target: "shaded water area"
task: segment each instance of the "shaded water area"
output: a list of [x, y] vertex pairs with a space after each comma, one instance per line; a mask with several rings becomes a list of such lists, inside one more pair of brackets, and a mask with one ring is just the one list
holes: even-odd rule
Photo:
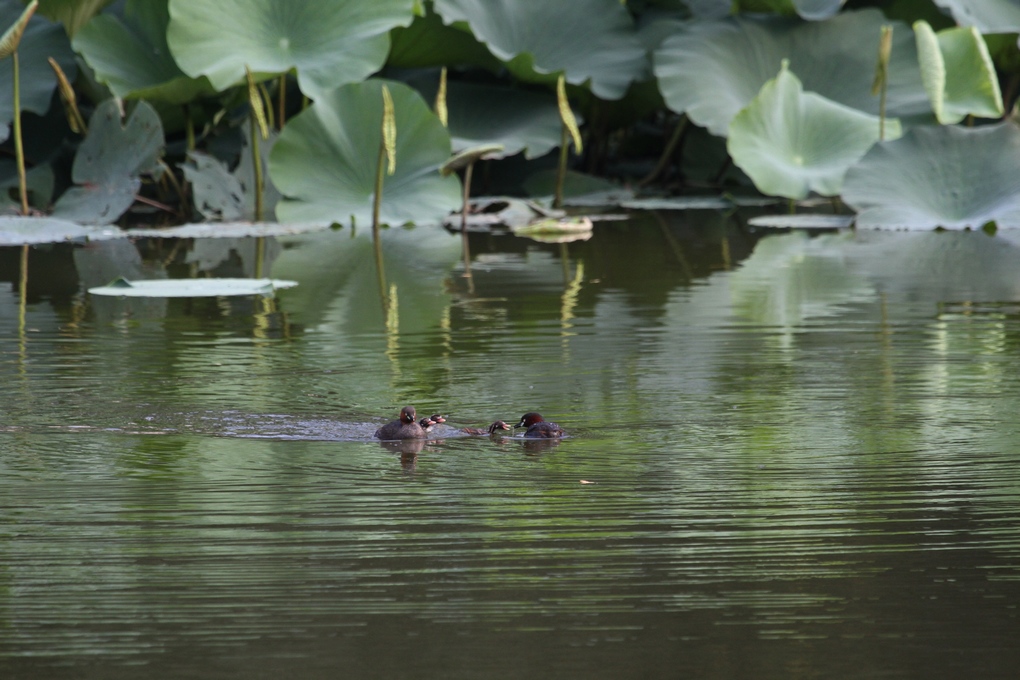
[[[253, 276], [254, 241], [122, 242], [32, 250], [25, 312], [19, 311], [18, 249], [0, 254], [0, 678], [324, 678], [347, 677], [514, 678], [1012, 678], [1020, 662], [1020, 250], [1012, 237], [978, 233], [848, 234], [754, 233], [734, 217], [706, 211], [634, 214], [627, 221], [599, 222], [591, 241], [547, 246], [507, 235], [472, 235], [471, 279], [463, 277], [460, 238], [434, 228], [384, 232], [384, 310], [369, 236], [342, 231], [269, 241], [264, 260], [272, 276], [300, 282], [275, 298], [133, 301], [91, 297], [83, 290], [117, 276]], [[370, 434], [405, 404], [448, 415], [451, 425], [483, 425], [538, 409], [572, 435], [559, 443], [452, 436], [402, 448], [373, 441]]]

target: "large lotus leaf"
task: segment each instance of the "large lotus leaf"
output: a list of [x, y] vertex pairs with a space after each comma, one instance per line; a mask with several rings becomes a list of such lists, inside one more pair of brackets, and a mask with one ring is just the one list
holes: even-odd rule
[[114, 0], [40, 0], [38, 12], [52, 20], [63, 24], [68, 35], [75, 36], [78, 30], [85, 25], [106, 6]]
[[72, 169], [72, 178], [76, 185], [64, 193], [55, 205], [54, 216], [86, 224], [108, 224], [113, 222], [130, 207], [140, 186], [140, 175], [155, 170], [164, 145], [163, 131], [159, 116], [149, 104], [143, 101], [139, 102], [123, 127], [117, 100], [112, 99], [99, 104], [89, 122], [89, 132], [77, 152]]
[[[22, 111], [29, 111], [42, 115], [48, 110], [56, 87], [56, 77], [47, 60], [53, 56], [72, 82], [77, 74], [76, 62], [65, 32], [62, 26], [47, 19], [36, 13], [30, 20], [21, 40], [18, 50], [20, 82], [20, 102]], [[8, 126], [13, 119], [13, 59], [0, 59], [0, 142], [7, 138]], [[25, 6], [15, 0], [0, 0], [0, 33], [6, 30], [24, 12]]]
[[[277, 204], [277, 218], [283, 222], [309, 222], [370, 223], [380, 143], [383, 109], [382, 80], [371, 80], [337, 88], [292, 119], [281, 133], [270, 157], [270, 173], [275, 184], [285, 197]], [[396, 172], [391, 176], [385, 174], [380, 219], [390, 224], [438, 220], [461, 204], [460, 184], [456, 176], [441, 177], [437, 169], [449, 158], [451, 151], [449, 134], [418, 93], [402, 83], [385, 82], [393, 99], [396, 123]]]
[[[665, 41], [655, 53], [655, 72], [668, 107], [679, 113], [686, 113], [695, 123], [723, 137], [733, 117], [756, 96], [764, 83], [774, 77], [784, 59], [789, 59], [791, 70], [799, 75], [805, 89], [819, 93], [825, 98], [868, 113], [877, 114], [879, 98], [871, 95], [881, 25], [889, 23], [878, 10], [848, 11], [824, 22], [808, 22], [776, 17], [738, 17], [695, 24]], [[889, 74], [887, 116], [902, 118], [930, 116], [930, 105], [920, 78], [913, 35], [907, 26], [896, 24]]]
[[761, 12], [788, 15], [796, 14], [802, 18], [808, 20], [816, 21], [830, 18], [838, 12], [846, 0], [739, 0], [731, 4], [731, 7], [736, 6], [743, 12]]
[[921, 74], [937, 118], [943, 124], [957, 123], [968, 115], [998, 119], [1003, 113], [1003, 105], [996, 72], [987, 47], [980, 33], [974, 27], [959, 27], [935, 32], [927, 22], [919, 21], [914, 23]]
[[[756, 98], [732, 120], [729, 128], [728, 149], [735, 163], [750, 176], [759, 190], [766, 194], [801, 199], [813, 191], [823, 195], [838, 195], [846, 170], [861, 158], [879, 138], [879, 118], [836, 103], [812, 92], [805, 93], [798, 78], [788, 71], [785, 62], [778, 76], [765, 84]], [[899, 137], [900, 124], [893, 119], [885, 122], [886, 138]]]
[[548, 75], [563, 71], [568, 82], [579, 86], [589, 81], [592, 92], [605, 99], [618, 99], [623, 97], [632, 81], [644, 79], [648, 71], [647, 56], [631, 18], [624, 5], [616, 0], [571, 0], [567, 2], [521, 2], [517, 0], [435, 0], [435, 10], [447, 23], [466, 22], [476, 37], [487, 45], [492, 53], [505, 62], [515, 75], [523, 79], [549, 80]]
[[913, 128], [899, 140], [877, 144], [846, 175], [842, 195], [843, 201], [858, 211], [857, 226], [865, 228], [902, 228], [915, 229], [980, 227], [992, 219], [1001, 227], [1020, 227], [1020, 129], [1010, 121], [999, 124], [974, 128], [951, 126]]
[[[525, 90], [503, 86], [450, 81], [447, 86], [448, 123], [454, 153], [478, 146], [500, 144], [504, 147], [502, 151], [486, 154], [486, 158], [502, 158], [515, 155], [524, 151], [527, 159], [543, 156], [561, 143], [562, 123], [560, 119], [555, 94]], [[438, 87], [437, 79], [415, 79], [412, 83], [427, 101], [433, 101]]]
[[195, 79], [188, 76], [178, 67], [167, 46], [166, 33], [169, 20], [167, 0], [127, 0], [122, 17], [110, 11], [95, 18], [81, 29], [73, 41], [73, 46], [93, 69], [97, 80], [105, 84], [117, 97], [156, 99], [176, 104], [189, 102], [199, 95], [214, 92], [206, 77]]
[[962, 26], [973, 26], [983, 33], [1013, 33], [1020, 32], [1020, 4], [1013, 0], [934, 0], [935, 4], [949, 10], [958, 24]]
[[217, 90], [223, 90], [240, 82], [245, 76], [245, 66], [258, 73], [279, 74], [296, 67], [301, 90], [314, 99], [343, 84], [360, 81], [378, 70], [384, 64], [389, 48], [389, 29], [411, 24], [416, 0], [219, 0], [169, 0], [170, 22], [167, 38], [171, 50], [182, 70], [193, 77], [207, 76]]

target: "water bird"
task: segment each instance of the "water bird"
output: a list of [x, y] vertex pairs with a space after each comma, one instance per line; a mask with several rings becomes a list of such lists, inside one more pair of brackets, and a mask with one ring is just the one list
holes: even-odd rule
[[471, 435], [479, 436], [480, 435], [494, 435], [504, 430], [510, 430], [512, 427], [502, 420], [497, 420], [487, 428], [475, 428], [469, 427], [461, 428], [461, 432]]
[[523, 415], [516, 427], [524, 427], [528, 428], [524, 435], [525, 437], [538, 438], [559, 438], [565, 435], [563, 428], [556, 423], [545, 421], [543, 417], [537, 412], [528, 412]]
[[416, 409], [412, 406], [406, 406], [401, 409], [398, 420], [392, 421], [377, 429], [374, 436], [383, 440], [396, 440], [426, 438], [426, 431], [420, 423], [416, 422]]

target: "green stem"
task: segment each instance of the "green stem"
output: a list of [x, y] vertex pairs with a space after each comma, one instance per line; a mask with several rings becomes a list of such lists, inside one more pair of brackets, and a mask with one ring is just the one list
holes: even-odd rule
[[879, 141], [884, 140], [885, 129], [886, 109], [887, 83], [886, 79], [883, 79], [880, 92], [879, 113]]
[[12, 54], [13, 60], [13, 110], [14, 116], [13, 129], [19, 185], [21, 209], [23, 215], [27, 215], [29, 211], [27, 188], [27, 182], [20, 116], [20, 92], [19, 69], [19, 59], [17, 49]]
[[473, 292], [473, 284], [470, 266], [470, 253], [466, 223], [466, 219], [469, 208], [470, 186], [471, 185], [474, 163], [470, 163], [465, 170], [463, 192], [463, 204], [461, 220], [461, 227], [462, 247], [464, 263], [464, 277], [468, 279], [469, 287], [470, 291]]
[[564, 123], [561, 130], [561, 139], [560, 152], [553, 207], [558, 209], [562, 206], [563, 200], [563, 193], [566, 169], [569, 151], [569, 140], [567, 127]]
[[385, 143], [382, 139], [380, 143], [377, 162], [377, 171], [375, 181], [373, 204], [372, 225], [374, 234], [378, 233], [383, 187], [385, 155]]
[[253, 158], [255, 201], [255, 221], [259, 222], [263, 221], [263, 173], [259, 142], [259, 127], [255, 118], [252, 114], [251, 121], [251, 142]]

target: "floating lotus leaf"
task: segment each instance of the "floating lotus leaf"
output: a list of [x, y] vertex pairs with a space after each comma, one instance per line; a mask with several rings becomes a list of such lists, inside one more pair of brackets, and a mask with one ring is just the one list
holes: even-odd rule
[[[370, 223], [380, 142], [383, 110], [382, 80], [371, 80], [336, 89], [290, 120], [280, 136], [271, 154], [269, 169], [274, 182], [285, 197], [277, 206], [277, 218], [284, 222], [351, 222]], [[451, 147], [448, 133], [417, 92], [400, 83], [385, 81], [393, 99], [396, 121], [396, 171], [394, 175], [385, 175], [381, 209], [381, 221], [392, 224], [438, 220], [461, 204], [460, 183], [456, 177], [440, 177], [438, 170], [450, 157]]]
[[[698, 23], [664, 41], [653, 57], [660, 88], [669, 108], [688, 115], [692, 121], [719, 136], [725, 136], [732, 118], [758, 94], [763, 84], [774, 77], [784, 59], [789, 59], [791, 70], [799, 76], [805, 90], [815, 92], [837, 103], [877, 115], [879, 98], [870, 94], [881, 26], [890, 22], [876, 9], [844, 13], [823, 22], [809, 22], [777, 17], [736, 17], [714, 22]], [[887, 116], [901, 118], [930, 116], [930, 106], [920, 78], [913, 35], [907, 26], [895, 22], [889, 77]]]
[[974, 128], [947, 126], [913, 128], [899, 140], [877, 144], [846, 175], [842, 195], [844, 201], [858, 211], [857, 226], [863, 228], [890, 228], [929, 229], [939, 226], [951, 229], [978, 228], [993, 219], [1000, 227], [1020, 227], [1020, 129], [1010, 121], [999, 124]]
[[495, 56], [506, 62], [509, 69], [519, 78], [555, 82], [555, 73], [564, 72], [569, 83], [579, 85], [589, 83], [592, 92], [603, 99], [620, 99], [633, 81], [644, 79], [648, 72], [647, 56], [626, 7], [617, 0], [572, 0], [568, 2], [520, 2], [516, 0], [435, 0], [435, 10], [447, 23], [466, 22], [475, 36], [484, 43]]
[[301, 90], [314, 99], [343, 84], [360, 81], [378, 70], [384, 64], [390, 45], [388, 31], [397, 26], [407, 26], [412, 22], [415, 0], [332, 0], [328, 3], [310, 0], [169, 0], [170, 20], [167, 37], [171, 52], [183, 71], [193, 77], [206, 76], [219, 92], [243, 81], [247, 65], [254, 73], [277, 74], [296, 68]]
[[983, 33], [1013, 33], [1020, 32], [1020, 5], [1014, 0], [934, 0], [935, 4], [950, 11], [957, 24], [964, 26], [973, 26]]
[[158, 115], [148, 103], [140, 101], [122, 127], [118, 103], [112, 99], [99, 104], [89, 122], [89, 132], [77, 152], [72, 169], [72, 178], [76, 185], [64, 193], [55, 205], [54, 216], [86, 224], [108, 224], [113, 222], [130, 207], [140, 186], [140, 175], [155, 170], [164, 145], [163, 129]]
[[[56, 85], [56, 76], [46, 59], [53, 56], [72, 82], [77, 74], [76, 62], [65, 32], [61, 25], [48, 20], [36, 12], [29, 21], [18, 46], [20, 81], [20, 102], [22, 111], [29, 111], [42, 115], [48, 111]], [[13, 59], [0, 59], [0, 142], [6, 139], [9, 132], [8, 128], [14, 116], [13, 105]], [[25, 6], [15, 0], [0, 0], [0, 29], [2, 33], [24, 11]]]
[[936, 33], [926, 21], [917, 21], [914, 26], [922, 77], [937, 118], [943, 124], [957, 123], [968, 115], [990, 118], [1000, 118], [1004, 111], [997, 75], [986, 44], [977, 29], [972, 27], [961, 27], [943, 30]]
[[800, 213], [796, 214], [765, 215], [748, 218], [747, 225], [758, 227], [790, 229], [808, 229], [812, 230], [827, 229], [842, 229], [850, 227], [854, 221], [853, 215], [813, 214]]
[[133, 228], [122, 233], [129, 237], [207, 239], [239, 239], [257, 237], [273, 237], [325, 231], [330, 228], [330, 224], [304, 224], [294, 225], [271, 222], [267, 223], [241, 222], [205, 222], [180, 225], [172, 227], [146, 228]]
[[[766, 194], [801, 199], [813, 191], [823, 195], [838, 195], [846, 170], [861, 158], [879, 138], [879, 118], [828, 100], [812, 92], [805, 93], [798, 78], [790, 73], [785, 62], [778, 76], [764, 85], [759, 95], [733, 119], [729, 128], [728, 149], [735, 163], [750, 176], [759, 190]], [[900, 133], [898, 121], [888, 119], [885, 123], [886, 138], [898, 137]]]
[[0, 246], [32, 245], [68, 242], [81, 242], [124, 238], [127, 233], [117, 228], [86, 226], [58, 218], [42, 217], [0, 216]]
[[95, 287], [88, 289], [89, 294], [105, 296], [130, 297], [179, 298], [238, 296], [272, 296], [276, 290], [298, 286], [296, 281], [264, 279], [210, 278], [188, 279], [167, 279], [131, 281], [121, 278], [105, 286]]
[[128, 0], [121, 15], [109, 11], [96, 17], [82, 28], [73, 40], [73, 46], [93, 69], [97, 80], [106, 84], [117, 97], [156, 99], [176, 104], [187, 103], [200, 94], [211, 94], [214, 90], [206, 78], [191, 78], [184, 73], [171, 56], [167, 43], [166, 35], [169, 18], [167, 0]]

